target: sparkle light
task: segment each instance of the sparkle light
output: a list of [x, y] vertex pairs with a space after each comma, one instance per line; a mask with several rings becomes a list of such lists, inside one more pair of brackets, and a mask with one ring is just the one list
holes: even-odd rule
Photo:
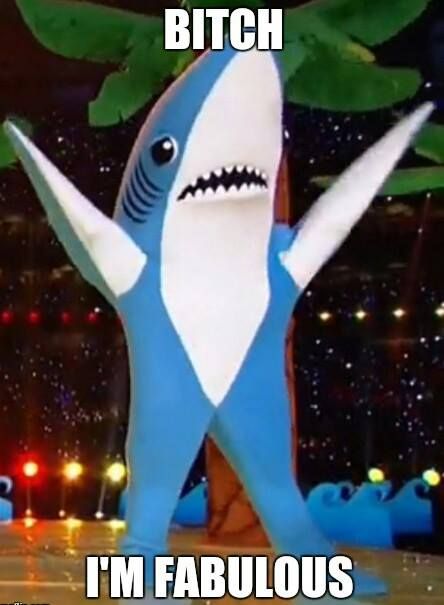
[[393, 311], [393, 315], [397, 320], [401, 319], [406, 315], [406, 311], [403, 308], [399, 307]]
[[106, 471], [106, 475], [107, 479], [113, 483], [120, 483], [125, 478], [126, 474], [126, 468], [124, 464], [120, 462], [114, 462], [108, 467]]
[[101, 510], [97, 510], [95, 514], [95, 518], [98, 520], [102, 520], [104, 518], [104, 514]]
[[441, 477], [440, 473], [433, 468], [427, 470], [423, 473], [422, 478], [425, 483], [431, 487], [437, 487], [441, 482]]
[[355, 317], [358, 321], [362, 321], [366, 318], [367, 314], [367, 312], [362, 309], [360, 309], [355, 312]]
[[370, 468], [368, 472], [368, 478], [370, 482], [375, 484], [384, 482], [385, 480], [385, 474], [383, 470], [379, 468]]
[[63, 471], [64, 476], [67, 480], [72, 482], [78, 480], [83, 473], [84, 470], [83, 465], [76, 461], [72, 461], [65, 464]]
[[332, 317], [330, 312], [326, 311], [321, 311], [323, 312], [319, 313], [319, 317], [322, 322], [328, 322], [331, 318]]
[[435, 311], [436, 316], [442, 318], [440, 317], [444, 317], [444, 308], [443, 306], [439, 306]]

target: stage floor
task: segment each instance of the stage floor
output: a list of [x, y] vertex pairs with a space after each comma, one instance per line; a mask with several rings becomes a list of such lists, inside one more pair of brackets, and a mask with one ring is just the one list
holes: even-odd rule
[[[55, 605], [70, 605], [93, 602], [84, 598], [84, 557], [88, 554], [107, 554], [115, 552], [117, 539], [122, 529], [106, 522], [83, 522], [79, 527], [70, 527], [67, 522], [46, 522], [40, 521], [31, 527], [26, 527], [22, 521], [0, 526], [0, 604], [20, 601], [28, 605], [32, 603]], [[367, 600], [376, 605], [444, 605], [444, 558], [391, 551], [366, 551], [343, 549], [352, 554], [362, 567], [375, 571], [386, 579], [391, 587], [390, 597]], [[172, 531], [171, 540], [173, 553], [244, 554], [246, 550], [216, 549], [202, 544], [204, 537], [201, 531]], [[112, 602], [104, 597], [98, 602]], [[265, 551], [248, 551], [254, 555]], [[232, 602], [232, 598], [215, 601]]]

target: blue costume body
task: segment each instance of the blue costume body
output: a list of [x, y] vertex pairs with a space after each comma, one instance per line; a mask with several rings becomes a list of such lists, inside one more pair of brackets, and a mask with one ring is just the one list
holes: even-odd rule
[[[282, 149], [282, 86], [276, 60], [272, 53], [254, 50], [242, 54], [228, 47], [222, 51], [205, 53], [172, 85], [154, 107], [137, 140], [124, 175], [113, 221], [96, 209], [13, 124], [5, 126], [57, 234], [82, 274], [102, 292], [122, 317], [127, 338], [131, 373], [131, 407], [127, 451], [130, 473], [127, 514], [127, 532], [122, 547], [125, 554], [142, 554], [146, 556], [147, 585], [152, 585], [153, 556], [167, 552], [167, 531], [184, 481], [206, 433], [210, 433], [240, 477], [277, 553], [300, 555], [331, 555], [334, 550], [312, 523], [291, 468], [290, 409], [286, 385], [284, 345], [287, 328], [296, 301], [308, 282], [336, 249], [365, 210], [430, 110], [424, 106], [398, 125], [360, 159], [313, 206], [296, 230], [273, 225], [273, 207]], [[383, 592], [383, 583], [359, 571], [355, 575], [357, 593]]]

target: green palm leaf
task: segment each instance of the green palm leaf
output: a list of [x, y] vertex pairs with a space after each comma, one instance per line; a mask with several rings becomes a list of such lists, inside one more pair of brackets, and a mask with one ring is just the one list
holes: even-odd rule
[[417, 139], [415, 146], [415, 152], [419, 155], [435, 162], [444, 164], [444, 126], [431, 123], [428, 123], [422, 130]]
[[320, 0], [309, 5], [310, 9], [326, 20], [330, 25], [370, 46], [379, 44], [393, 37], [422, 14], [431, 0]]
[[[393, 172], [382, 191], [380, 195], [386, 195], [397, 196], [422, 193], [423, 192], [444, 189], [444, 167], [432, 167], [428, 168], [421, 168], [401, 169]], [[318, 176], [310, 181], [325, 190], [334, 182], [336, 177], [330, 176]]]
[[364, 47], [358, 44], [349, 36], [336, 27], [329, 24], [327, 20], [314, 11], [311, 4], [293, 9], [286, 10], [285, 15], [285, 40], [289, 42], [293, 41], [297, 37], [304, 44], [316, 49], [316, 44], [320, 43], [324, 46], [336, 51], [341, 55], [345, 57], [349, 56], [364, 62], [371, 62], [375, 60], [374, 55]]
[[225, 0], [222, 2], [219, 0], [184, 0], [182, 3], [183, 6], [189, 9], [200, 8], [226, 8], [230, 9], [243, 8], [259, 8], [264, 6], [264, 0], [246, 0], [242, 1], [236, 0]]
[[[132, 51], [123, 70], [111, 74], [107, 77], [97, 98], [89, 104], [89, 121], [92, 126], [109, 126], [126, 120], [144, 106], [152, 97], [160, 92], [166, 79], [171, 76], [179, 59], [178, 53], [163, 50], [163, 38], [152, 40], [148, 39], [141, 41]], [[182, 61], [187, 59], [180, 55]], [[146, 68], [150, 63], [150, 69]]]
[[102, 5], [70, 0], [16, 0], [19, 9], [26, 23], [36, 38], [48, 49], [64, 57], [102, 62], [122, 63], [135, 43], [141, 38], [153, 39], [164, 32], [161, 18], [144, 16], [126, 11], [106, 7]]
[[421, 83], [420, 74], [414, 70], [399, 68], [383, 68], [377, 65], [350, 60], [342, 57], [323, 44], [316, 44], [316, 51], [310, 53], [305, 61], [293, 75], [287, 83], [287, 98], [296, 103], [334, 111], [368, 111], [383, 107], [387, 107], [415, 94]]

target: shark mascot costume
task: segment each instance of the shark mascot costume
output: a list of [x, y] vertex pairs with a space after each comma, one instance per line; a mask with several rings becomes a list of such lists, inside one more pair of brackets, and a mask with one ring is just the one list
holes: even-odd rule
[[[295, 229], [274, 226], [273, 208], [283, 140], [283, 89], [276, 58], [270, 51], [237, 52], [229, 47], [224, 50], [202, 54], [157, 102], [141, 131], [129, 159], [120, 190], [113, 221], [102, 213], [10, 122], [5, 128], [44, 206], [52, 226], [81, 274], [107, 298], [123, 319], [130, 358], [132, 392], [127, 454], [130, 471], [126, 534], [121, 548], [125, 554], [145, 555], [147, 587], [153, 584], [153, 556], [166, 553], [168, 528], [184, 481], [206, 433], [211, 435], [241, 478], [277, 554], [331, 555], [335, 552], [312, 522], [292, 472], [289, 407], [285, 375], [284, 341], [295, 303], [311, 279], [342, 242], [371, 201], [433, 108], [426, 104], [396, 126], [357, 162], [319, 199]], [[361, 570], [355, 570], [355, 594], [384, 592], [384, 584]]]

